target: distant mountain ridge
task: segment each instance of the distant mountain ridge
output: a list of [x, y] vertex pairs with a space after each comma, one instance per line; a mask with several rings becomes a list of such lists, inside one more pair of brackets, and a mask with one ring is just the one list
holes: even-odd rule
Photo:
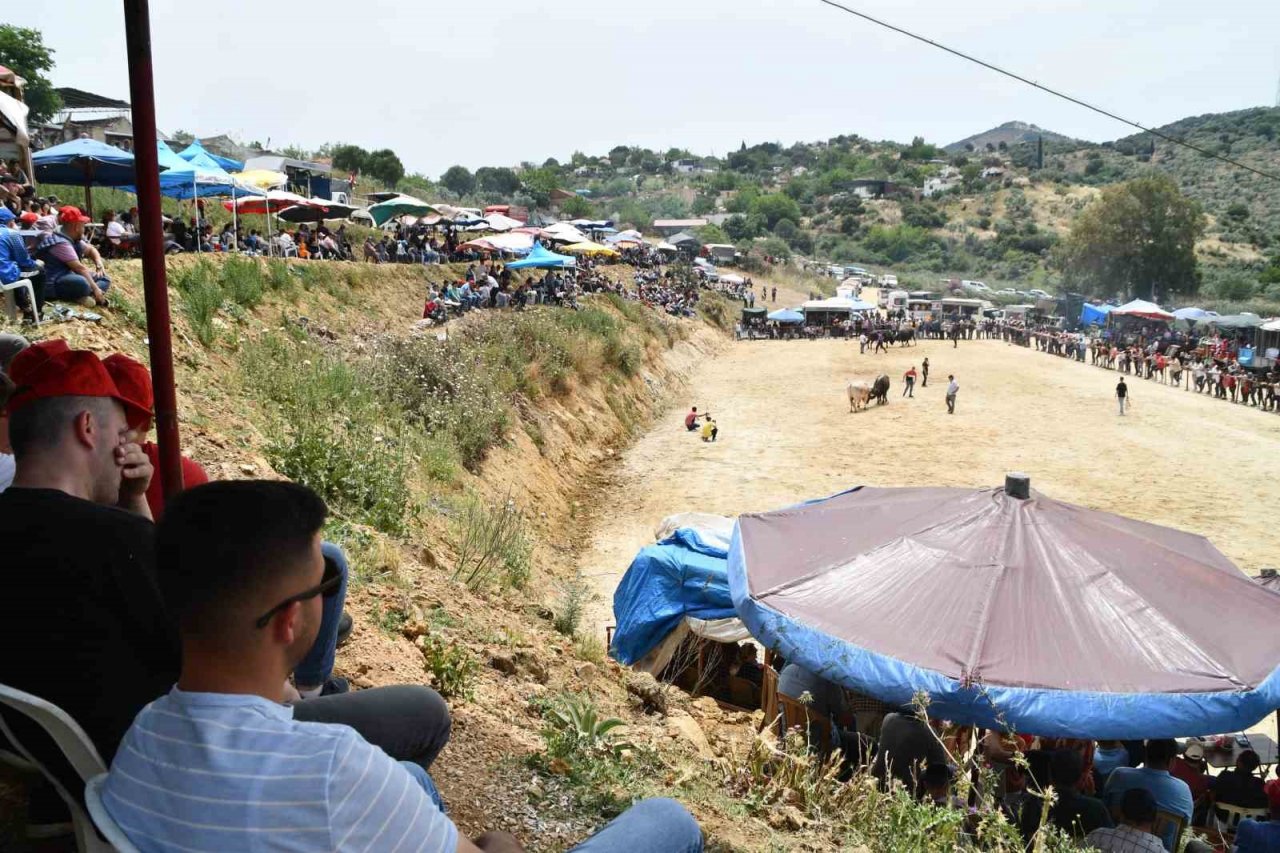
[[974, 150], [984, 150], [988, 144], [997, 148], [1002, 141], [1007, 146], [1025, 142], [1033, 142], [1042, 135], [1046, 142], [1074, 143], [1078, 141], [1067, 136], [1043, 129], [1033, 124], [1019, 121], [1010, 121], [988, 130], [971, 136], [945, 146], [945, 150], [953, 154], [965, 151], [970, 144]]

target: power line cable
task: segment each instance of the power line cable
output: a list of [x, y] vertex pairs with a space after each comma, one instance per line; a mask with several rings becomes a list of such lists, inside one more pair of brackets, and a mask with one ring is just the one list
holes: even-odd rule
[[1080, 99], [1049, 87], [963, 52], [882, 20], [833, 0], [817, 0], [819, 2], [931, 46], [1067, 101], [1144, 132], [1212, 158], [1269, 179], [1280, 181], [1280, 175], [1256, 168], [1177, 137], [1143, 125]]

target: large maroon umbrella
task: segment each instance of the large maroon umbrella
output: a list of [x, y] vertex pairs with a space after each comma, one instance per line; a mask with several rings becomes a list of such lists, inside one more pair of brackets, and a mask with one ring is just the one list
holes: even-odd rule
[[884, 488], [863, 487], [813, 504], [740, 518], [729, 560], [730, 587], [736, 609], [755, 637], [829, 679], [890, 702], [907, 703], [918, 691], [929, 693], [934, 713], [943, 718], [1045, 735], [1126, 738], [1208, 734], [1242, 729], [1280, 706], [1280, 595], [1257, 586], [1203, 537], [1061, 502], [1033, 493], [1017, 498], [1018, 489]]

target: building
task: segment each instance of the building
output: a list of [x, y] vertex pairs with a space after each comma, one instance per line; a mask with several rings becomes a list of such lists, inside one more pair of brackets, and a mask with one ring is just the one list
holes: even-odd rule
[[133, 131], [130, 106], [128, 102], [69, 87], [55, 89], [62, 100], [63, 106], [48, 122], [32, 127], [33, 147], [42, 149], [84, 136], [126, 150], [133, 150]]
[[703, 163], [699, 160], [694, 158], [682, 158], [671, 162], [671, 167], [673, 171], [679, 174], [710, 174], [715, 173], [716, 169]]
[[858, 179], [847, 182], [846, 189], [862, 199], [875, 199], [899, 196], [914, 196], [914, 191], [908, 187], [886, 179]]
[[708, 224], [708, 220], [704, 218], [694, 219], [662, 219], [653, 221], [653, 228], [665, 237], [669, 237], [682, 231], [703, 227]]

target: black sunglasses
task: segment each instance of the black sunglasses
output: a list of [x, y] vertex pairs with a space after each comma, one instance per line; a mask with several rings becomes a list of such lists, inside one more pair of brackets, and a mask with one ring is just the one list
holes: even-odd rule
[[296, 602], [301, 602], [319, 595], [329, 599], [338, 593], [342, 579], [342, 575], [336, 563], [326, 558], [323, 577], [320, 584], [282, 601], [257, 619], [255, 624], [258, 629], [265, 628], [274, 615]]

